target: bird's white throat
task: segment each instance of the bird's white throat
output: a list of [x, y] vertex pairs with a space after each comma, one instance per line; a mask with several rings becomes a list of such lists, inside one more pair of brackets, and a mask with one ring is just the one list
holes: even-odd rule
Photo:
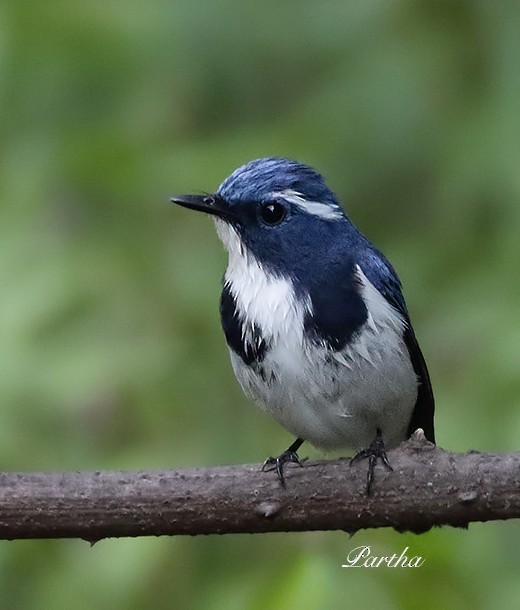
[[311, 313], [312, 309], [310, 298], [297, 300], [292, 281], [288, 278], [277, 275], [267, 270], [245, 246], [234, 228], [222, 219], [214, 219], [218, 235], [229, 253], [229, 262], [224, 278], [225, 283], [229, 288], [235, 300], [238, 314], [244, 326], [244, 334], [254, 326], [260, 331], [263, 337], [271, 339], [277, 338], [290, 332], [293, 338], [301, 342], [303, 338], [305, 313]]

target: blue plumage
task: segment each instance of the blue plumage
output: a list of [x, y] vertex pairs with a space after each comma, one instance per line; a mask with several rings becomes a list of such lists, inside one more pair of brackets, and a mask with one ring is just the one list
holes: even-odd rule
[[259, 202], [269, 200], [271, 192], [279, 192], [288, 189], [306, 193], [309, 200], [332, 204], [339, 205], [336, 198], [326, 185], [321, 175], [310, 167], [298, 162], [284, 158], [273, 157], [254, 160], [235, 170], [220, 186], [217, 192], [225, 201], [231, 204], [241, 204], [245, 202]]
[[299, 460], [295, 452], [305, 439], [320, 447], [367, 447], [361, 454], [385, 458], [384, 445], [394, 446], [417, 428], [422, 426], [428, 439], [434, 442], [433, 414], [434, 401], [426, 365], [412, 328], [399, 279], [389, 262], [350, 221], [320, 175], [308, 166], [282, 158], [257, 159], [237, 169], [225, 180], [213, 196], [177, 196], [172, 202], [214, 215], [218, 233], [230, 255], [221, 300], [221, 318], [235, 373], [244, 390], [298, 438], [279, 458], [269, 458], [283, 482], [283, 464]]

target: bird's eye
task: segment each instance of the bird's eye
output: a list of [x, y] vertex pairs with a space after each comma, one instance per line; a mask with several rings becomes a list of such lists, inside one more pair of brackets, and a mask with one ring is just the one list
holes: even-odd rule
[[266, 224], [270, 225], [274, 225], [280, 223], [284, 219], [286, 215], [286, 211], [284, 206], [280, 203], [276, 202], [270, 202], [262, 205], [260, 209], [260, 214], [261, 218]]

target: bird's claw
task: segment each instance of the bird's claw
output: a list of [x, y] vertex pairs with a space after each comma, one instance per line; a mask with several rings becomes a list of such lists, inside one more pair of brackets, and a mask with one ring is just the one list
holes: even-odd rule
[[276, 470], [280, 482], [285, 488], [285, 480], [283, 470], [286, 463], [294, 463], [303, 468], [303, 460], [300, 459], [296, 451], [286, 450], [277, 457], [268, 457], [265, 461], [262, 467], [262, 471]]
[[369, 447], [360, 451], [353, 456], [350, 461], [350, 466], [359, 461], [368, 458], [367, 485], [367, 495], [371, 495], [372, 486], [374, 478], [374, 469], [378, 459], [380, 459], [387, 469], [394, 470], [388, 460], [382, 436], [381, 430], [378, 429], [376, 437], [372, 442]]

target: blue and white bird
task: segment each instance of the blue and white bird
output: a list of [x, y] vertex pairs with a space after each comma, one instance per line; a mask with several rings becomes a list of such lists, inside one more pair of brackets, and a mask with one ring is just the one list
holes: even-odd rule
[[353, 225], [320, 174], [304, 164], [283, 158], [260, 158], [237, 168], [212, 195], [173, 196], [171, 202], [213, 215], [217, 232], [230, 256], [224, 278], [220, 307], [221, 319], [235, 374], [246, 395], [252, 398], [297, 438], [293, 444], [277, 458], [268, 458], [263, 466], [274, 467], [283, 485], [285, 463], [300, 463], [297, 452], [304, 440], [323, 450], [348, 448], [360, 450], [353, 459], [369, 457], [367, 488], [370, 493], [374, 467], [378, 457], [390, 468], [384, 448], [393, 448], [420, 427], [429, 441], [434, 442], [434, 400], [426, 364], [413, 331], [398, 276], [384, 255]]

